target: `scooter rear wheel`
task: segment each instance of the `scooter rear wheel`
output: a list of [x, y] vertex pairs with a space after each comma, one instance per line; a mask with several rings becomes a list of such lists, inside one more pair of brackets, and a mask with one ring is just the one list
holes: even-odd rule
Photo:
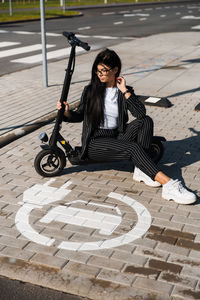
[[158, 140], [154, 140], [151, 145], [151, 148], [152, 158], [155, 163], [158, 163], [162, 157], [164, 152], [164, 148], [162, 142]]
[[55, 151], [51, 149], [44, 149], [38, 153], [36, 157], [35, 156], [34, 165], [35, 169], [38, 174], [45, 177], [51, 177], [56, 176], [62, 171], [66, 164], [66, 158], [64, 152], [59, 148], [57, 148], [56, 151]]

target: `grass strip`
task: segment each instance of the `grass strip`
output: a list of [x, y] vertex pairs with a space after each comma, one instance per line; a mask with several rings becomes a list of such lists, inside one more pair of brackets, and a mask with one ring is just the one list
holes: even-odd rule
[[[9, 13], [1, 13], [0, 20], [0, 22], [18, 21], [23, 20], [29, 20], [40, 19], [40, 12], [39, 10], [37, 11], [28, 11], [22, 12], [16, 11], [18, 12], [13, 12], [13, 15], [11, 16], [10, 17]], [[65, 11], [64, 13], [62, 9], [52, 9], [50, 10], [46, 10], [45, 13], [45, 17], [47, 18], [66, 17], [75, 16], [79, 14], [79, 12], [73, 11]]]

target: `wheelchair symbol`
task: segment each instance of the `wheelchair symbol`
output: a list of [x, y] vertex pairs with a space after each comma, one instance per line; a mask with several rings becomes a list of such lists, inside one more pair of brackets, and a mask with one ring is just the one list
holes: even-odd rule
[[[64, 205], [59, 205], [51, 209], [45, 216], [40, 219], [40, 222], [48, 224], [54, 221], [63, 222], [67, 224], [71, 224], [95, 229], [99, 230], [100, 234], [110, 236], [120, 224], [122, 220], [121, 212], [117, 205], [113, 206], [80, 200], [75, 200]], [[33, 242], [47, 246], [51, 246], [55, 243], [56, 239], [45, 236], [36, 231], [30, 224], [29, 219], [31, 212], [35, 209], [43, 209], [45, 206], [63, 199], [72, 191], [68, 187], [73, 183], [69, 181], [59, 188], [50, 187], [50, 184], [56, 179], [52, 179], [43, 185], [37, 184], [25, 191], [23, 195], [23, 201], [18, 203], [23, 206], [21, 206], [18, 211], [15, 218], [15, 224], [20, 233]], [[95, 242], [84, 241], [80, 242], [73, 242], [69, 240], [61, 242], [56, 248], [62, 249], [78, 251], [107, 249], [127, 244], [143, 236], [147, 231], [151, 224], [151, 216], [147, 209], [140, 203], [134, 199], [117, 193], [111, 192], [108, 197], [129, 206], [137, 215], [138, 219], [137, 224], [128, 232], [115, 238], [105, 239], [105, 236], [102, 239]], [[102, 208], [104, 212], [99, 211], [100, 206]], [[93, 210], [89, 208], [93, 205]], [[74, 207], [78, 203], [78, 207]]]

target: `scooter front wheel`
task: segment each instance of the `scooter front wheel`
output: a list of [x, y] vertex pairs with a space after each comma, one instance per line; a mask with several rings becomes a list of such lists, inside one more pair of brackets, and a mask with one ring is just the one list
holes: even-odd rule
[[57, 150], [48, 149], [44, 149], [38, 153], [36, 157], [35, 156], [34, 165], [35, 169], [38, 174], [45, 177], [51, 177], [56, 176], [62, 171], [66, 164], [66, 158], [64, 152], [59, 148], [55, 149]]

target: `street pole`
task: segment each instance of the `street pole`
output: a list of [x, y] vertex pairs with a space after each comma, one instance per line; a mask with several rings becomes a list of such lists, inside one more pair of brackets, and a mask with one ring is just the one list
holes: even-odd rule
[[47, 87], [48, 87], [48, 82], [47, 65], [47, 60], [46, 43], [46, 36], [45, 19], [45, 0], [40, 0], [40, 8], [41, 26], [41, 33], [42, 47], [43, 65], [43, 70], [44, 86]]
[[9, 0], [9, 8], [10, 16], [14, 15], [13, 14], [12, 9], [12, 0]]

